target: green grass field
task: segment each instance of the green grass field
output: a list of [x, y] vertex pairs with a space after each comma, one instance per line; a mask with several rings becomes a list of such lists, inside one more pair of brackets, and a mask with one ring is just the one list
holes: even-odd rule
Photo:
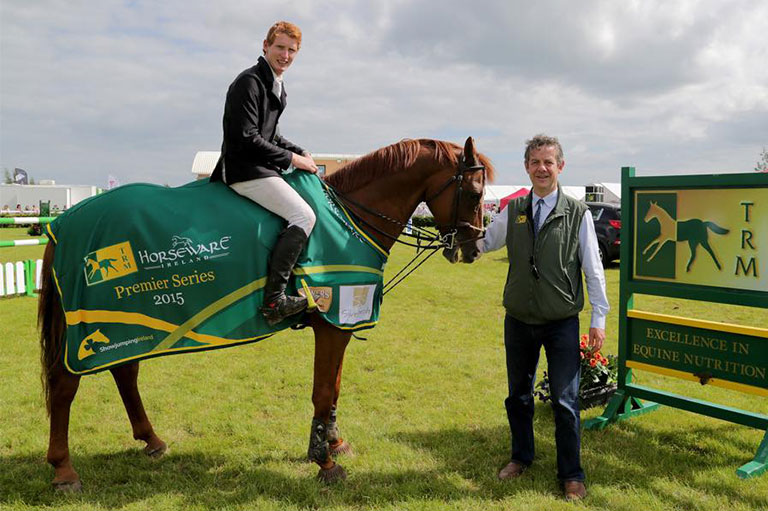
[[[740, 481], [734, 471], [753, 457], [764, 432], [666, 407], [597, 432], [585, 431], [582, 437], [583, 464], [587, 473], [589, 498], [581, 504], [563, 502], [556, 484], [553, 414], [547, 404], [539, 403], [536, 410], [537, 460], [520, 480], [499, 482], [495, 474], [509, 459], [509, 435], [503, 403], [506, 392], [501, 297], [507, 265], [502, 251], [487, 255], [473, 265], [450, 265], [437, 255], [385, 298], [379, 326], [361, 334], [369, 340], [352, 340], [347, 352], [339, 413], [341, 429], [356, 455], [339, 459], [349, 474], [347, 481], [329, 488], [314, 481], [317, 466], [304, 462], [312, 413], [311, 394], [313, 342], [310, 331], [284, 332], [257, 344], [224, 350], [154, 359], [142, 364], [140, 382], [147, 411], [159, 435], [170, 444], [169, 454], [160, 460], [146, 459], [135, 441], [109, 372], [85, 377], [73, 407], [69, 447], [85, 488], [80, 495], [57, 495], [51, 489], [52, 469], [45, 463], [48, 429], [40, 388], [34, 300], [27, 297], [0, 300], [0, 509], [113, 510], [207, 510], [211, 509], [270, 510], [324, 509], [427, 510], [768, 510], [768, 474]], [[767, 327], [765, 310], [639, 297], [636, 303], [645, 309]], [[641, 384], [768, 414], [765, 398], [643, 373], [636, 374]], [[605, 352], [617, 353], [618, 265], [606, 270], [612, 309]], [[412, 254], [411, 249], [396, 248], [387, 269], [391, 275]], [[600, 414], [601, 407], [582, 412], [582, 420]], [[587, 332], [589, 311], [582, 314], [582, 332]]]

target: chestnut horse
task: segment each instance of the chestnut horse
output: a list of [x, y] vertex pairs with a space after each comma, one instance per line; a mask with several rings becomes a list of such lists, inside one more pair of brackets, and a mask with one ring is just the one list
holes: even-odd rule
[[[458, 262], [460, 249], [462, 261], [470, 263], [479, 257], [479, 246], [482, 230], [482, 204], [485, 181], [493, 178], [493, 168], [486, 157], [476, 152], [473, 139], [469, 137], [463, 148], [451, 143], [433, 140], [406, 140], [378, 150], [350, 163], [326, 179], [350, 209], [371, 232], [381, 246], [389, 250], [420, 202], [425, 201], [431, 209], [441, 235], [453, 235], [454, 241], [443, 253], [452, 262]], [[41, 333], [43, 384], [50, 421], [50, 435], [47, 460], [54, 468], [53, 486], [58, 490], [77, 491], [81, 489], [80, 479], [73, 467], [68, 448], [68, 430], [71, 405], [78, 389], [80, 377], [67, 371], [63, 362], [63, 350], [66, 326], [61, 304], [52, 279], [52, 265], [55, 247], [50, 243], [45, 251], [38, 317]], [[314, 377], [312, 397], [314, 409], [308, 454], [309, 459], [321, 466], [317, 478], [329, 482], [347, 477], [343, 469], [331, 456], [350, 451], [349, 444], [339, 436], [335, 420], [335, 409], [339, 397], [343, 357], [351, 333], [334, 327], [315, 314], [308, 314], [308, 322], [315, 334]], [[130, 420], [134, 439], [145, 442], [144, 452], [150, 456], [161, 456], [168, 448], [155, 432], [144, 409], [137, 385], [139, 362], [133, 362], [110, 369]]]

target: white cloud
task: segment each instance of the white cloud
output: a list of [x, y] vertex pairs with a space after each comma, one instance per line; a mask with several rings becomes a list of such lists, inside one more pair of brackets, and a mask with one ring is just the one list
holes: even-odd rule
[[298, 23], [304, 31], [304, 47], [286, 78], [290, 104], [281, 121], [283, 134], [316, 152], [366, 152], [406, 137], [444, 138], [459, 142], [471, 134], [500, 169], [500, 182], [525, 183], [520, 161], [524, 141], [538, 131], [558, 135], [564, 143], [568, 164], [562, 180], [567, 184], [617, 180], [621, 165], [636, 165], [639, 173], [751, 171], [762, 147], [768, 143], [768, 45], [764, 44], [763, 28], [768, 25], [768, 6], [759, 0], [732, 2], [655, 1], [516, 2], [479, 1], [337, 1], [259, 2], [258, 7], [233, 0], [218, 2], [112, 2], [3, 0], [0, 21], [1, 42], [0, 159], [3, 166], [27, 168], [36, 178], [53, 178], [60, 182], [104, 183], [110, 173], [125, 183], [144, 180], [177, 184], [187, 181], [194, 152], [219, 147], [224, 94], [230, 81], [260, 54], [263, 36], [272, 22], [284, 18]]

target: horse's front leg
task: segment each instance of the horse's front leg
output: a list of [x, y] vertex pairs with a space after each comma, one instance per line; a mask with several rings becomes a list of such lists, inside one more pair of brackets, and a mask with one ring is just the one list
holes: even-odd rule
[[645, 248], [642, 253], [644, 256], [655, 244], [656, 246], [659, 242], [659, 238], [655, 238], [657, 239], [652, 240]]
[[668, 241], [674, 241], [668, 238], [667, 238], [657, 244], [655, 249], [648, 259], [646, 260], [649, 262], [654, 259], [654, 258], [657, 254]]
[[61, 491], [80, 491], [82, 486], [79, 476], [72, 466], [68, 446], [68, 433], [71, 405], [79, 387], [80, 377], [69, 372], [61, 365], [59, 365], [48, 374], [48, 388], [50, 403], [50, 427], [49, 446], [47, 454], [47, 461], [54, 467], [54, 477], [52, 484], [55, 489]]
[[344, 351], [351, 334], [337, 329], [318, 317], [312, 323], [315, 335], [314, 381], [312, 398], [314, 407], [314, 413], [311, 428], [308, 452], [308, 458], [320, 466], [318, 478], [324, 481], [329, 482], [346, 478], [346, 474], [341, 466], [335, 463], [332, 458], [328, 437], [328, 432], [331, 413], [335, 398]]
[[339, 364], [336, 380], [334, 397], [329, 420], [327, 437], [329, 444], [330, 451], [333, 456], [344, 454], [350, 455], [353, 453], [350, 445], [341, 436], [337, 421], [337, 415], [338, 400], [340, 393], [341, 378], [343, 362], [343, 356], [342, 360]]
[[144, 453], [151, 457], [161, 457], [167, 450], [167, 445], [155, 433], [145, 411], [139, 392], [137, 383], [139, 367], [138, 361], [112, 369], [110, 369], [122, 399], [132, 427], [133, 439], [145, 441]]

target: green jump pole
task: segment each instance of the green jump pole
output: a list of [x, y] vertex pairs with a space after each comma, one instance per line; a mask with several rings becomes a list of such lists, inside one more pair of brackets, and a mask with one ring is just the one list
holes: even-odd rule
[[42, 238], [37, 238], [25, 240], [0, 240], [0, 247], [28, 246], [29, 245], [46, 245], [49, 241], [47, 237], [40, 237]]
[[51, 223], [56, 217], [2, 217], [0, 220], [0, 224], [19, 224], [23, 225], [34, 224], [44, 224]]

